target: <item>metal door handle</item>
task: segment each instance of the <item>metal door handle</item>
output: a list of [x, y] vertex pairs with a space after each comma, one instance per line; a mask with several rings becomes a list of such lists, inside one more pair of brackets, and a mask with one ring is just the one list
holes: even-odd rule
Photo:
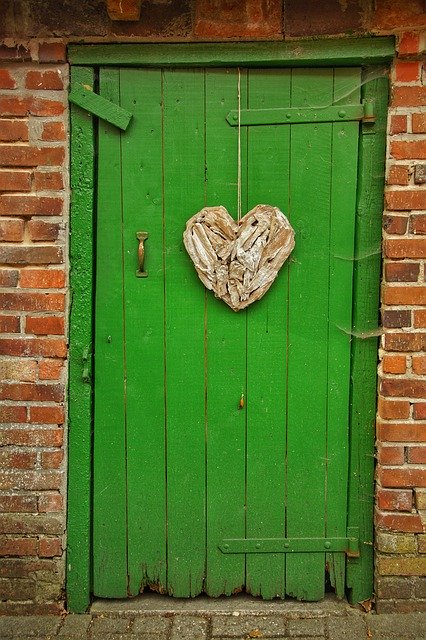
[[145, 252], [145, 248], [144, 243], [148, 236], [147, 232], [140, 231], [135, 234], [139, 242], [138, 249], [138, 269], [136, 272], [136, 277], [147, 277], [148, 273], [144, 270]]

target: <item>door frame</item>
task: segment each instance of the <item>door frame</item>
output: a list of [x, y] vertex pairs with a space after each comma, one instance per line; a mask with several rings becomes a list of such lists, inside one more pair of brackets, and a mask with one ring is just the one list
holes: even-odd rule
[[[312, 67], [363, 66], [362, 100], [374, 104], [375, 123], [362, 123], [360, 135], [355, 240], [354, 285], [352, 338], [349, 442], [348, 535], [359, 537], [361, 556], [347, 559], [347, 582], [350, 602], [357, 602], [371, 597], [373, 581], [373, 516], [374, 426], [376, 407], [377, 336], [381, 263], [381, 221], [383, 206], [384, 172], [388, 91], [388, 66], [395, 53], [394, 37], [328, 39], [308, 41], [213, 44], [117, 44], [71, 45], [68, 50], [71, 66], [71, 84], [86, 85], [96, 90], [96, 70], [97, 66], [216, 67]], [[67, 605], [69, 611], [82, 612], [89, 606], [91, 594], [91, 546], [93, 399], [92, 383], [94, 310], [94, 255], [96, 211], [96, 117], [72, 103], [70, 107], [71, 131], [70, 295], [69, 410], [68, 456], [67, 577]]]

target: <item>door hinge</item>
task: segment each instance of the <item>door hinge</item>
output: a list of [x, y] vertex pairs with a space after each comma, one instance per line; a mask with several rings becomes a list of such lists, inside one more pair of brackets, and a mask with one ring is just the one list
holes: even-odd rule
[[342, 552], [351, 557], [359, 557], [359, 547], [358, 538], [353, 537], [347, 538], [328, 537], [326, 538], [276, 538], [246, 539], [242, 538], [236, 539], [223, 539], [218, 546], [221, 551], [226, 554], [269, 553], [310, 553], [333, 552]]
[[363, 108], [364, 114], [361, 121], [362, 123], [362, 134], [365, 135], [371, 134], [375, 134], [375, 128], [374, 126], [376, 121], [375, 108], [375, 104], [374, 99], [363, 100]]
[[87, 347], [83, 350], [82, 359], [82, 363], [83, 367], [82, 372], [82, 382], [84, 383], [91, 384], [91, 377], [89, 371], [90, 360], [89, 353], [89, 347]]

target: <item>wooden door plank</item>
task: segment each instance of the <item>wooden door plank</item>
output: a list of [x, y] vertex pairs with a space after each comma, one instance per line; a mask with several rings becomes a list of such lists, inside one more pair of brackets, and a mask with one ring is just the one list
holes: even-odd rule
[[[245, 436], [246, 414], [245, 408], [239, 409], [241, 394], [246, 395], [246, 311], [235, 313], [228, 306], [208, 292], [207, 297], [207, 533], [207, 573], [206, 590], [209, 595], [231, 594], [243, 587], [245, 580], [245, 556], [223, 554], [218, 547], [222, 539], [244, 537], [245, 533]], [[237, 107], [237, 69], [220, 69], [206, 72], [206, 202], [207, 206], [224, 205], [235, 218], [237, 213], [237, 130], [226, 123], [226, 116], [229, 110]], [[241, 82], [242, 104], [246, 102], [246, 73], [242, 72]], [[241, 147], [245, 148], [244, 138]]]
[[164, 72], [164, 189], [165, 247], [166, 357], [167, 453], [168, 569], [168, 593], [177, 597], [196, 596], [202, 591], [205, 571], [206, 521], [205, 484], [205, 363], [204, 343], [205, 321], [205, 293], [190, 259], [183, 246], [182, 235], [188, 218], [204, 206], [204, 121], [205, 117], [204, 98], [204, 72], [200, 69], [188, 70], [170, 70]]
[[[124, 233], [123, 237], [125, 262], [124, 284], [127, 388], [127, 453], [129, 594], [134, 595], [147, 584], [162, 592], [166, 587], [166, 480], [165, 459], [164, 308], [162, 133], [162, 86], [160, 70], [121, 69], [120, 74], [121, 106], [135, 114], [122, 140]], [[136, 236], [137, 231], [147, 231], [145, 267], [149, 275], [145, 278], [136, 278], [138, 242]]]
[[[288, 265], [284, 265], [270, 292], [248, 309], [247, 348], [247, 516], [246, 538], [264, 538], [285, 537], [285, 467], [286, 445], [286, 343], [288, 304]], [[286, 213], [289, 209], [289, 158], [290, 126], [269, 126], [265, 127], [251, 127], [248, 132], [248, 209], [260, 203], [276, 206]], [[260, 595], [266, 599], [285, 596], [285, 554], [248, 554], [246, 558], [246, 589], [254, 595]], [[290, 105], [291, 70], [249, 70], [249, 108], [271, 108]]]
[[[96, 261], [96, 289], [95, 312], [96, 316], [95, 347], [96, 366], [95, 370], [94, 433], [94, 464], [93, 565], [93, 582], [94, 594], [100, 597], [125, 597], [127, 593], [127, 565], [126, 462], [124, 340], [123, 309], [122, 196], [120, 142], [120, 134], [116, 127], [100, 120], [98, 132], [98, 207]], [[119, 71], [101, 69], [99, 82], [100, 92], [107, 100], [119, 102]]]
[[[288, 384], [287, 519], [287, 537], [322, 537], [325, 532], [325, 496], [327, 389], [328, 288], [329, 276], [330, 192], [331, 162], [331, 124], [326, 124], [291, 125], [291, 178], [290, 195], [292, 222], [296, 233], [296, 243], [290, 272], [289, 295]], [[289, 595], [306, 600], [320, 600], [324, 594], [325, 554], [290, 554], [286, 564], [286, 590]], [[292, 89], [292, 106], [314, 106], [330, 104], [332, 100], [333, 80], [332, 70], [293, 70]]]
[[[329, 391], [327, 423], [327, 485], [326, 508], [326, 537], [345, 537], [347, 525], [347, 498], [349, 443], [349, 398], [352, 301], [353, 257], [356, 199], [359, 124], [354, 122], [333, 123], [332, 144], [333, 150], [332, 167], [330, 255], [329, 321], [328, 346], [328, 387]], [[360, 68], [348, 69], [335, 69], [334, 74], [334, 102], [341, 104], [355, 104], [360, 101]], [[338, 597], [343, 597], [345, 590], [345, 554], [335, 553], [327, 555], [331, 583]]]

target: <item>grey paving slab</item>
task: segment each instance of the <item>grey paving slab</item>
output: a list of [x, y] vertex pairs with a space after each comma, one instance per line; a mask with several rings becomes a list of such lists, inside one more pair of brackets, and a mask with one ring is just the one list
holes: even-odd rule
[[83, 637], [87, 631], [90, 625], [92, 619], [91, 615], [87, 614], [68, 614], [64, 620], [62, 625], [59, 631], [58, 636], [61, 640], [64, 640], [64, 636], [72, 636]]
[[61, 618], [57, 616], [2, 616], [0, 619], [0, 638], [11, 637], [19, 637], [23, 636], [32, 637], [42, 637], [56, 634], [61, 624]]
[[286, 631], [286, 620], [285, 616], [272, 614], [270, 615], [253, 615], [241, 614], [235, 615], [231, 614], [226, 616], [213, 616], [212, 621], [212, 637], [218, 637], [222, 636], [235, 637], [248, 635], [252, 631], [258, 630], [262, 635], [262, 637], [285, 635]]
[[328, 640], [362, 640], [367, 639], [367, 628], [365, 618], [362, 614], [354, 614], [346, 617], [329, 617], [326, 621], [326, 626], [328, 634]]
[[132, 632], [137, 634], [148, 633], [156, 635], [161, 634], [165, 635], [169, 632], [172, 622], [172, 618], [161, 615], [143, 615], [135, 618], [132, 628]]
[[426, 613], [408, 613], [404, 614], [369, 614], [366, 618], [368, 628], [372, 635], [372, 638], [379, 640], [386, 638], [392, 639], [397, 638], [410, 640], [412, 636], [418, 640], [422, 640], [426, 639]]
[[317, 618], [315, 619], [308, 619], [290, 620], [288, 623], [288, 635], [291, 637], [313, 637], [324, 636], [325, 627], [324, 626], [324, 618]]
[[204, 640], [207, 638], [208, 626], [208, 622], [205, 618], [198, 616], [185, 615], [187, 616], [177, 615], [173, 618], [171, 632], [170, 636], [171, 640]]
[[124, 617], [98, 616], [93, 618], [91, 626], [91, 634], [93, 638], [102, 634], [123, 634], [129, 630], [132, 620], [128, 618]]

